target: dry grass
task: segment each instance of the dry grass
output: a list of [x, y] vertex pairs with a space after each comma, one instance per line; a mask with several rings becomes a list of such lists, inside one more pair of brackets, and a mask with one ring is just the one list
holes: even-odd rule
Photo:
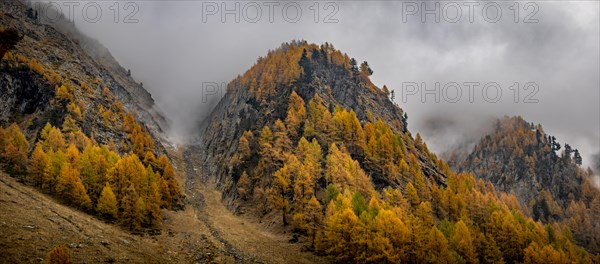
[[[103, 221], [78, 210], [59, 204], [52, 198], [41, 193], [32, 187], [23, 185], [4, 173], [0, 172], [0, 263], [20, 263], [41, 262], [55, 245], [66, 245], [75, 263], [117, 262], [122, 263], [233, 263], [237, 261], [255, 263], [323, 263], [327, 261], [308, 252], [301, 252], [302, 244], [289, 244], [289, 231], [276, 224], [272, 225], [258, 224], [259, 219], [251, 216], [234, 216], [220, 201], [221, 194], [211, 186], [201, 185], [185, 195], [203, 195], [206, 206], [201, 208], [188, 204], [184, 210], [175, 212], [163, 210], [163, 226], [161, 234], [153, 236], [147, 235], [133, 235], [117, 226]], [[182, 171], [184, 161], [175, 153], [175, 165]], [[185, 174], [181, 172], [179, 181], [185, 183]]]
[[[0, 173], [0, 235], [0, 263], [22, 263], [39, 262], [45, 258], [49, 250], [57, 245], [67, 245], [75, 263], [90, 263], [105, 262], [128, 263], [194, 263], [198, 254], [212, 253], [210, 248], [204, 247], [201, 240], [186, 233], [182, 230], [167, 232], [157, 236], [139, 236], [130, 234], [114, 225], [103, 222], [85, 213], [57, 203], [50, 197], [40, 193], [31, 187], [25, 186], [3, 173]], [[165, 223], [167, 227], [179, 224], [181, 218], [187, 218], [184, 213], [172, 213], [176, 215], [167, 214]], [[187, 229], [195, 229], [198, 225], [185, 224]]]

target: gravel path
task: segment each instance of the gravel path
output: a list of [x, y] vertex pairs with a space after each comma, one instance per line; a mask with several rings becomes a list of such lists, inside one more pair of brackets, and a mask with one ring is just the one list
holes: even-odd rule
[[[220, 243], [224, 249], [221, 253], [234, 259], [235, 263], [263, 263], [257, 260], [256, 256], [252, 256], [243, 253], [223, 237], [218, 229], [211, 222], [206, 211], [206, 202], [203, 194], [199, 190], [199, 184], [202, 184], [202, 175], [195, 170], [194, 161], [197, 160], [194, 156], [194, 151], [193, 146], [189, 146], [184, 153], [184, 157], [186, 178], [187, 178], [185, 187], [187, 196], [187, 203], [195, 208], [197, 217], [201, 221], [206, 225], [214, 239]], [[204, 262], [200, 258], [198, 262]]]

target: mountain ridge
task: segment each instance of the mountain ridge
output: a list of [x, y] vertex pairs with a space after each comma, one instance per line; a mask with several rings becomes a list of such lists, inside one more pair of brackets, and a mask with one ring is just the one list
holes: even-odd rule
[[270, 52], [247, 71], [228, 84], [227, 93], [201, 127], [201, 136], [195, 151], [200, 156], [199, 167], [201, 181], [214, 182], [222, 194], [222, 201], [235, 213], [252, 215], [269, 226], [281, 228], [292, 233], [290, 241], [307, 240], [311, 243], [306, 249], [328, 256], [333, 262], [348, 263], [408, 262], [509, 263], [540, 261], [544, 263], [562, 263], [574, 258], [589, 263], [593, 255], [576, 245], [586, 245], [582, 240], [573, 240], [569, 223], [542, 224], [528, 216], [527, 206], [520, 203], [515, 195], [497, 190], [491, 182], [476, 178], [471, 172], [453, 172], [445, 162], [429, 151], [419, 134], [413, 137], [406, 128], [407, 115], [388, 98], [392, 96], [385, 86], [380, 89], [370, 82], [369, 77], [373, 72], [367, 62], [360, 64], [327, 43], [320, 46], [302, 41], [294, 41]]
[[116, 220], [132, 231], [147, 230], [160, 227], [161, 217], [161, 208], [180, 209], [184, 206], [182, 194], [167, 149], [163, 146], [164, 136], [161, 127], [161, 115], [153, 109], [153, 101], [146, 91], [123, 71], [120, 65], [110, 65], [110, 60], [103, 64], [97, 62], [79, 44], [79, 40], [85, 38], [70, 24], [72, 32], [61, 32], [54, 27], [66, 28], [65, 25], [43, 23], [33, 10], [20, 0], [0, 2], [0, 10], [8, 10], [0, 16], [2, 24], [1, 32], [12, 30], [22, 36], [16, 45], [6, 53], [0, 62], [0, 105], [2, 109], [0, 113], [0, 158], [6, 170], [13, 176], [59, 198], [64, 203], [108, 220]]
[[[293, 91], [306, 103], [306, 109], [310, 99], [317, 95], [321, 98], [325, 107], [331, 110], [337, 105], [355, 113], [357, 119], [361, 124], [383, 120], [394, 133], [406, 133], [408, 138], [414, 140], [406, 128], [406, 116], [403, 110], [389, 99], [389, 93], [371, 83], [367, 74], [360, 73], [357, 65], [351, 66], [352, 59], [327, 43], [320, 46], [302, 41], [294, 41], [282, 44], [277, 50], [270, 51], [265, 58], [259, 58], [256, 64], [245, 73], [228, 84], [226, 94], [209, 117], [202, 122], [200, 144], [207, 148], [206, 160], [215, 159], [214, 154], [226, 152], [228, 156], [232, 157], [237, 147], [236, 141], [242, 136], [243, 131], [250, 130], [257, 131], [269, 122], [274, 123], [277, 119], [286, 120], [289, 97]], [[443, 184], [444, 180], [443, 173], [431, 159], [430, 154], [419, 153], [420, 164], [425, 166], [425, 175], [433, 177], [438, 184]], [[381, 188], [391, 184], [388, 178], [380, 177], [381, 183], [377, 185]], [[224, 174], [216, 177], [218, 183], [224, 183]], [[352, 153], [354, 158], [360, 159], [364, 154]], [[227, 129], [221, 129], [225, 122], [232, 122]], [[289, 72], [274, 70], [290, 68]], [[265, 87], [266, 92], [260, 90], [258, 86]], [[217, 131], [210, 131], [221, 125]], [[224, 164], [218, 161], [212, 164]], [[230, 150], [223, 150], [224, 145]], [[276, 66], [266, 66], [271, 64]]]
[[473, 172], [476, 177], [493, 183], [497, 190], [515, 194], [527, 213], [535, 219], [545, 223], [566, 222], [572, 230], [577, 241], [593, 252], [599, 252], [600, 227], [592, 220], [600, 218], [600, 191], [593, 187], [592, 178], [594, 174], [590, 168], [586, 170], [581, 167], [582, 158], [578, 150], [566, 143], [562, 147], [555, 137], [545, 133], [541, 125], [536, 125], [526, 122], [521, 116], [499, 118], [489, 132], [484, 134], [471, 152], [454, 156], [450, 163], [457, 171]]

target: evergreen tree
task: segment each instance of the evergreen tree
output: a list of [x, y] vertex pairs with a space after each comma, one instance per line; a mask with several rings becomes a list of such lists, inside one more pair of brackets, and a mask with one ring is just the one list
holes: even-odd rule
[[357, 76], [359, 74], [359, 70], [357, 65], [357, 61], [353, 58], [350, 60], [351, 72], [354, 75], [352, 76]]
[[373, 70], [372, 70], [366, 60], [360, 65], [360, 69], [361, 73], [367, 76], [371, 76], [373, 74]]
[[574, 151], [574, 159], [576, 164], [578, 165], [582, 165], [582, 158], [578, 150], [576, 148]]

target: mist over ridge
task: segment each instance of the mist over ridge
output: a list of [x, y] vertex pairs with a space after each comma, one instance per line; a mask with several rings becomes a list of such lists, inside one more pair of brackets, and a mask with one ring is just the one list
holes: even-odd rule
[[[543, 124], [548, 132], [581, 149], [585, 165], [591, 165], [591, 155], [600, 150], [599, 68], [598, 59], [598, 2], [540, 2], [535, 24], [514, 23], [508, 12], [498, 23], [487, 23], [478, 16], [474, 24], [465, 19], [455, 23], [429, 21], [422, 23], [417, 15], [405, 22], [401, 14], [402, 2], [338, 2], [337, 23], [315, 23], [308, 11], [311, 3], [299, 2], [305, 12], [297, 23], [289, 23], [276, 14], [273, 24], [265, 18], [255, 23], [235, 22], [232, 15], [224, 24], [218, 16], [207, 16], [204, 23], [202, 2], [177, 1], [167, 2], [138, 2], [137, 23], [114, 23], [108, 11], [98, 23], [88, 23], [80, 16], [75, 15], [75, 25], [84, 32], [103, 43], [123, 66], [132, 70], [132, 75], [151, 92], [158, 105], [172, 122], [170, 134], [173, 142], [185, 142], [196, 133], [197, 123], [207, 115], [223, 93], [209, 96], [203, 88], [206, 83], [225, 84], [246, 70], [261, 56], [283, 43], [295, 39], [302, 39], [319, 44], [329, 42], [359, 61], [368, 61], [374, 70], [373, 81], [379, 86], [385, 85], [396, 91], [396, 101], [408, 112], [410, 131], [421, 133], [434, 151], [443, 153], [451, 144], [445, 140], [462, 141], [457, 135], [473, 135], [487, 120], [505, 115], [520, 115], [530, 122]], [[484, 102], [479, 95], [473, 103], [468, 101], [463, 86], [463, 98], [457, 103], [436, 102], [431, 94], [422, 99], [421, 94], [408, 97], [406, 103], [402, 102], [401, 91], [406, 82], [423, 83], [430, 89], [437, 83], [496, 82], [502, 87], [502, 100], [496, 103]], [[539, 86], [538, 103], [513, 103], [510, 89], [515, 81], [522, 85], [533, 81]], [[440, 124], [431, 126], [432, 119]], [[502, 6], [508, 11], [508, 2]]]

